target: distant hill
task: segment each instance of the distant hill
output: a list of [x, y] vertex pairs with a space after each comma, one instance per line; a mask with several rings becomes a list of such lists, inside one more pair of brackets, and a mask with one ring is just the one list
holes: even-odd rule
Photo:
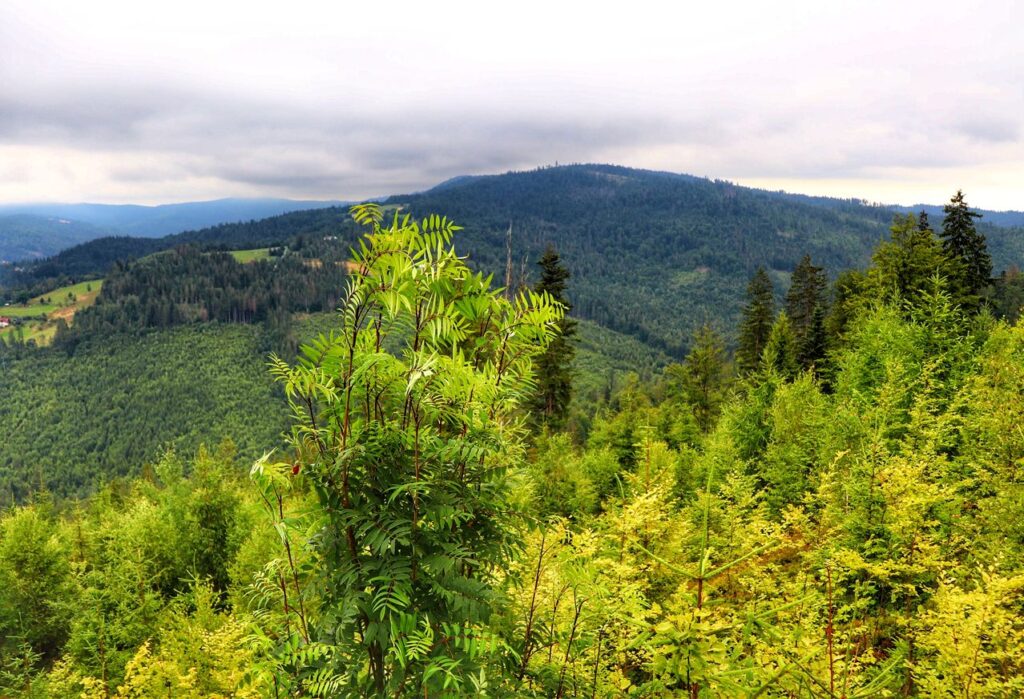
[[0, 286], [21, 286], [30, 287], [48, 280], [67, 281], [101, 277], [115, 262], [135, 259], [180, 245], [191, 244], [220, 249], [247, 249], [265, 247], [285, 242], [299, 235], [323, 236], [337, 233], [340, 228], [354, 229], [346, 207], [332, 207], [299, 211], [245, 223], [229, 223], [194, 231], [188, 231], [159, 238], [146, 238], [126, 236], [105, 236], [67, 249], [49, 258], [22, 265], [19, 272], [12, 267], [0, 268]]
[[[1024, 211], [1001, 211], [977, 210], [982, 216], [982, 221], [999, 227], [1024, 227]], [[890, 208], [906, 213], [918, 213], [924, 210], [932, 221], [940, 222], [944, 215], [942, 206], [918, 204], [910, 207], [896, 206]]]
[[[788, 286], [790, 272], [805, 252], [834, 275], [845, 268], [865, 266], [876, 243], [887, 236], [895, 210], [858, 201], [770, 192], [689, 176], [604, 165], [575, 165], [451, 181], [430, 191], [386, 200], [418, 214], [440, 211], [465, 225], [462, 248], [478, 265], [502, 275], [505, 264], [505, 235], [512, 224], [514, 266], [518, 269], [526, 258], [528, 270], [548, 242], [556, 245], [573, 273], [572, 294], [577, 314], [678, 355], [685, 349], [695, 327], [709, 321], [732, 335], [749, 276], [759, 264], [770, 270], [780, 296]], [[1024, 230], [983, 225], [997, 269], [1024, 262]]]
[[[419, 215], [438, 211], [465, 226], [457, 245], [478, 267], [496, 274], [499, 282], [504, 282], [506, 232], [512, 225], [515, 277], [523, 269], [532, 280], [534, 262], [549, 242], [558, 247], [573, 275], [571, 290], [576, 314], [679, 357], [698, 325], [710, 321], [731, 336], [750, 274], [761, 264], [770, 270], [780, 296], [787, 287], [790, 272], [805, 252], [831, 273], [865, 265], [875, 244], [886, 236], [896, 209], [856, 201], [771, 192], [690, 176], [605, 165], [573, 165], [497, 175], [455, 178], [422, 193], [390, 197], [385, 203]], [[111, 264], [187, 242], [238, 249], [253, 248], [282, 243], [296, 236], [338, 236], [340, 245], [349, 245], [357, 234], [343, 207], [285, 214], [245, 224], [229, 224], [158, 239], [112, 238], [93, 241], [33, 265], [14, 282], [26, 284], [64, 275], [72, 279], [102, 276]], [[997, 270], [1012, 264], [1024, 265], [1024, 231], [983, 222]]]
[[12, 261], [45, 258], [53, 255], [62, 249], [88, 241], [109, 234], [107, 230], [90, 224], [58, 217], [22, 213], [24, 214], [0, 214], [0, 261]]
[[[308, 201], [266, 198], [252, 199], [236, 198], [152, 206], [92, 204], [34, 204], [0, 205], [0, 259], [17, 260], [50, 256], [65, 248], [106, 235], [116, 234], [152, 238], [229, 223], [262, 219], [288, 212], [323, 208], [343, 204], [338, 201]], [[49, 235], [39, 244], [17, 245], [19, 229], [7, 221], [12, 218], [34, 222], [34, 228], [45, 229], [45, 223], [51, 224]], [[13, 242], [4, 243], [9, 236]]]

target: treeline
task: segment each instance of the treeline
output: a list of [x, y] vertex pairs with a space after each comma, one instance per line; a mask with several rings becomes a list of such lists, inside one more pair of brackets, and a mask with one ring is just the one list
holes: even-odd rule
[[285, 214], [256, 221], [220, 225], [196, 231], [188, 231], [155, 239], [124, 236], [104, 237], [70, 248], [44, 260], [22, 263], [18, 272], [8, 268], [0, 270], [1, 297], [20, 302], [58, 287], [84, 280], [103, 277], [118, 262], [125, 263], [162, 251], [193, 244], [202, 249], [231, 250], [293, 245], [298, 241], [319, 240], [329, 236], [343, 237], [345, 250], [354, 239], [354, 231], [350, 219], [343, 209], [333, 207]]
[[82, 337], [211, 321], [234, 323], [269, 323], [284, 340], [288, 335], [292, 313], [309, 313], [333, 310], [344, 290], [347, 273], [344, 263], [346, 253], [336, 238], [311, 241], [297, 238], [292, 247], [272, 248], [268, 259], [242, 263], [226, 252], [205, 251], [193, 246], [183, 246], [149, 256], [133, 263], [117, 263], [110, 272], [94, 305], [76, 314], [73, 328], [59, 327], [54, 342], [59, 346], [68, 346]]

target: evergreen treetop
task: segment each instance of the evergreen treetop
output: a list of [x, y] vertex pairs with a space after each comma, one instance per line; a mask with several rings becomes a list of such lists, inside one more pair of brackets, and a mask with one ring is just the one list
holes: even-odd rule
[[943, 242], [943, 250], [949, 260], [960, 268], [956, 280], [961, 304], [969, 308], [977, 306], [984, 291], [991, 284], [992, 272], [992, 260], [987, 248], [985, 236], [976, 230], [974, 219], [981, 218], [981, 214], [970, 209], [962, 193], [959, 189], [943, 209], [945, 215], [941, 235]]
[[541, 269], [541, 277], [533, 290], [538, 294], [546, 294], [561, 306], [564, 312], [558, 323], [559, 334], [551, 340], [546, 349], [535, 361], [537, 389], [531, 404], [534, 424], [544, 423], [552, 428], [561, 428], [567, 417], [572, 395], [573, 363], [575, 356], [576, 321], [567, 315], [572, 306], [566, 294], [570, 273], [562, 262], [559, 254], [553, 245], [548, 245], [538, 262]]
[[810, 325], [815, 309], [824, 302], [824, 294], [827, 284], [824, 269], [813, 264], [809, 255], [804, 255], [794, 270], [790, 288], [786, 296], [786, 311], [798, 333], [805, 332]]
[[767, 345], [774, 321], [775, 311], [774, 289], [771, 279], [762, 265], [753, 275], [747, 289], [747, 302], [742, 311], [738, 348], [736, 354], [738, 367], [745, 374], [757, 369], [764, 349]]

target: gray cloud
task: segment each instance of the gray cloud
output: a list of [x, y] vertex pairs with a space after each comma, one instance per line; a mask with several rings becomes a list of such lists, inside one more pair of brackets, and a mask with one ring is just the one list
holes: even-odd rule
[[[555, 162], [608, 160], [726, 178], [878, 182], [882, 192], [895, 177], [919, 179], [923, 186], [990, 167], [1008, 169], [1024, 164], [1024, 61], [1012, 37], [987, 37], [988, 23], [955, 13], [936, 19], [935, 33], [960, 28], [948, 52], [933, 56], [931, 40], [912, 23], [884, 38], [876, 33], [882, 12], [897, 29], [930, 6], [899, 8], [868, 2], [864, 12], [851, 16], [815, 3], [788, 7], [800, 26], [788, 24], [784, 8], [703, 8], [703, 24], [681, 40], [673, 18], [601, 19], [587, 32], [510, 16], [501, 20], [541, 34], [518, 44], [468, 25], [449, 40], [412, 8], [392, 14], [420, 42], [363, 42], [322, 18], [234, 15], [206, 18], [201, 5], [170, 11], [152, 26], [126, 3], [81, 28], [61, 13], [41, 20], [29, 0], [14, 0], [0, 14], [0, 161], [4, 158], [0, 200], [12, 192], [38, 192], [39, 198], [118, 197], [157, 200], [175, 196], [247, 194], [350, 198], [423, 188], [453, 175], [492, 172]], [[1023, 18], [1016, 3], [992, 0], [984, 10], [1006, 28]], [[125, 27], [107, 27], [124, 14], [131, 20]], [[843, 28], [830, 36], [822, 27]]]
[[966, 119], [955, 125], [954, 132], [962, 134], [974, 140], [985, 143], [999, 144], [1014, 143], [1020, 140], [1021, 132], [1021, 125], [1002, 115], [991, 117], [978, 116]]

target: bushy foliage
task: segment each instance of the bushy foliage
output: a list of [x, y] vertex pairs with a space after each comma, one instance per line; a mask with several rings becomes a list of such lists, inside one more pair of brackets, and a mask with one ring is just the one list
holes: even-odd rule
[[[286, 531], [284, 567], [290, 572], [281, 590], [284, 611], [276, 647], [277, 662], [269, 669], [278, 684], [317, 696], [413, 695], [457, 696], [486, 694], [499, 681], [502, 643], [485, 625], [496, 602], [493, 580], [517, 549], [504, 474], [518, 461], [523, 422], [518, 410], [534, 390], [533, 363], [557, 332], [562, 306], [548, 294], [529, 291], [510, 299], [490, 287], [490, 278], [471, 271], [450, 245], [458, 226], [436, 214], [417, 222], [396, 213], [388, 224], [379, 206], [367, 205], [353, 208], [356, 219], [370, 228], [352, 259], [354, 269], [340, 311], [340, 327], [304, 346], [295, 367], [273, 359], [272, 371], [283, 384], [294, 415], [287, 462], [261, 459], [252, 472], [277, 526]], [[293, 522], [281, 515], [281, 499], [296, 475], [308, 482], [317, 496], [309, 517]], [[296, 566], [287, 530], [302, 532], [311, 563], [307, 576]]]

